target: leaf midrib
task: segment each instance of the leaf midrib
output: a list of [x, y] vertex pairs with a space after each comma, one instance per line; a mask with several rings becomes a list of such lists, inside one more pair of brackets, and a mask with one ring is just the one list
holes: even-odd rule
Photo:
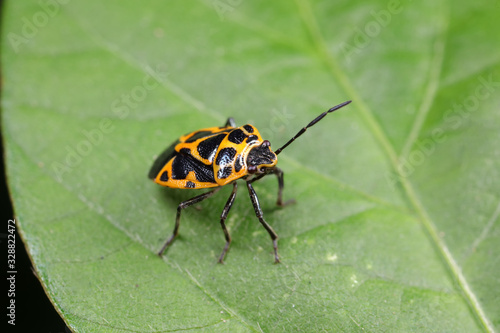
[[[493, 328], [461, 270], [444, 242], [439, 236], [436, 225], [430, 218], [426, 210], [417, 195], [413, 185], [401, 172], [399, 167], [399, 160], [394, 147], [389, 140], [382, 127], [344, 72], [340, 68], [328, 49], [321, 33], [309, 2], [302, 0], [295, 0], [301, 18], [321, 61], [323, 61], [334, 77], [338, 80], [340, 85], [348, 95], [352, 97], [375, 140], [380, 144], [395, 172], [399, 177], [403, 190], [403, 194], [409, 201], [411, 210], [415, 211], [421, 226], [433, 246], [443, 260], [452, 279], [460, 289], [463, 297], [486, 332], [494, 332]], [[417, 136], [431, 106], [430, 99], [435, 93], [437, 89], [437, 80], [440, 76], [431, 76], [424, 100], [420, 107], [416, 122], [413, 127], [404, 149], [402, 153], [408, 152]], [[431, 66], [441, 67], [441, 64], [433, 62]], [[445, 58], [438, 55], [433, 58]], [[446, 38], [446, 34], [442, 34], [442, 38]], [[439, 42], [445, 43], [445, 39]]]

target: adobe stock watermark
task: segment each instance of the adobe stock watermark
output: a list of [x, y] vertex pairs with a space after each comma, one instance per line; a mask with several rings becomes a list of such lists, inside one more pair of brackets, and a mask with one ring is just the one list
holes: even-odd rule
[[20, 31], [7, 33], [7, 39], [15, 52], [18, 53], [21, 45], [26, 44], [38, 35], [39, 31], [48, 25], [51, 19], [55, 17], [60, 11], [62, 6], [68, 4], [71, 0], [40, 0], [38, 3], [40, 9], [30, 17], [23, 16], [21, 20], [23, 24]]
[[[80, 130], [81, 138], [74, 146], [66, 145], [66, 154], [63, 160], [52, 162], [51, 167], [56, 179], [61, 183], [63, 179], [63, 176], [79, 165], [83, 160], [83, 158], [91, 154], [95, 147], [99, 146], [104, 141], [105, 136], [113, 132], [116, 127], [111, 118], [103, 117], [94, 128], [88, 129], [84, 129]], [[150, 92], [160, 85], [159, 79], [167, 78], [168, 73], [163, 65], [158, 65], [155, 70], [154, 74], [146, 74], [142, 79], [140, 84], [136, 85], [119, 97], [113, 100], [110, 106], [112, 112], [118, 119], [122, 120], [129, 116], [130, 112], [135, 109], [146, 99]]]
[[432, 130], [430, 138], [423, 139], [416, 142], [413, 150], [409, 153], [407, 157], [401, 157], [396, 172], [392, 172], [387, 173], [386, 177], [389, 183], [394, 186], [404, 178], [409, 177], [417, 168], [423, 164], [428, 157], [434, 153], [438, 144], [443, 143], [446, 139], [445, 129], [451, 128], [455, 130], [464, 125], [466, 121], [474, 112], [478, 110], [481, 102], [486, 100], [492, 96], [500, 87], [500, 81], [496, 81], [490, 73], [488, 77], [482, 76], [477, 78], [478, 83], [468, 96], [464, 98], [459, 102], [453, 102], [452, 106], [443, 113], [443, 117], [444, 125]]
[[224, 21], [226, 16], [231, 13], [234, 12], [235, 9], [240, 6], [243, 1], [244, 0], [212, 0], [211, 2], [213, 7], [217, 13], [221, 21]]
[[[290, 123], [290, 120], [295, 118], [295, 115], [287, 112], [287, 108], [284, 107], [280, 110], [276, 109], [272, 109], [268, 115], [269, 119], [268, 126], [263, 128], [259, 128], [259, 131], [263, 139], [265, 139], [272, 142], [276, 133], [284, 131]], [[255, 123], [252, 119], [247, 123]]]
[[348, 63], [350, 62], [353, 55], [358, 54], [371, 43], [373, 39], [380, 35], [383, 29], [387, 27], [391, 22], [394, 16], [401, 13], [403, 10], [403, 6], [400, 0], [390, 0], [387, 4], [386, 9], [382, 9], [377, 11], [373, 10], [370, 13], [372, 19], [365, 23], [362, 28], [358, 27], [354, 28], [354, 34], [350, 43], [342, 42], [339, 47]]

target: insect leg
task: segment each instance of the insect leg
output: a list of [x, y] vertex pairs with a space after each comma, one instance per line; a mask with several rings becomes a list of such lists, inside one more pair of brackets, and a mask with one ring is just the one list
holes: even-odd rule
[[283, 207], [290, 204], [294, 204], [296, 200], [292, 199], [288, 200], [287, 201], [283, 203], [282, 196], [282, 194], [284, 186], [284, 172], [279, 168], [275, 167], [273, 173], [277, 176], [278, 180], [278, 194], [277, 203], [276, 203], [279, 207]]
[[158, 253], [160, 257], [168, 246], [169, 247], [178, 234], [178, 231], [180, 223], [180, 219], [182, 210], [192, 205], [200, 202], [210, 197], [217, 192], [221, 188], [215, 188], [215, 189], [192, 198], [182, 202], [178, 205], [175, 226], [172, 235], [166, 242]]
[[263, 213], [256, 193], [253, 187], [249, 181], [247, 181], [247, 186], [249, 193], [256, 215], [260, 222], [268, 232], [272, 240], [273, 244], [275, 260], [275, 263], [279, 263], [280, 261], [278, 254], [278, 249], [277, 244], [278, 236], [269, 224], [265, 221], [263, 217]]
[[296, 200], [292, 199], [288, 200], [284, 203], [282, 199], [282, 194], [284, 186], [284, 173], [281, 169], [277, 167], [273, 167], [272, 169], [269, 169], [268, 173], [264, 173], [257, 176], [249, 180], [250, 183], [254, 183], [253, 182], [258, 180], [271, 173], [275, 174], [277, 176], [278, 182], [278, 195], [277, 202], [276, 204], [280, 207], [284, 207], [290, 204], [294, 204]]
[[235, 181], [233, 184], [233, 189], [231, 194], [227, 201], [225, 206], [221, 215], [221, 219], [220, 220], [221, 226], [225, 235], [226, 243], [218, 261], [219, 263], [223, 263], [223, 261], [228, 250], [231, 242], [231, 238], [225, 224], [225, 221], [230, 210], [233, 204], [234, 200], [236, 196], [237, 188], [237, 184]]
[[230, 117], [229, 117], [226, 122], [224, 126], [225, 127], [236, 127], [236, 126], [234, 118]]

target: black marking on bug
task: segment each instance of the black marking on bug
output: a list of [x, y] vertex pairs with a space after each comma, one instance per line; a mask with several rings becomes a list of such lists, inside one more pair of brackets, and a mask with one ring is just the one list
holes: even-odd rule
[[197, 147], [197, 150], [201, 157], [208, 160], [212, 162], [214, 158], [217, 151], [217, 149], [224, 138], [225, 138], [226, 134], [219, 134], [207, 139], [200, 142], [199, 143]]
[[160, 181], [167, 182], [169, 178], [168, 173], [168, 171], [164, 171], [161, 175], [160, 177]]
[[217, 154], [216, 165], [220, 165], [223, 169], [225, 165], [230, 164], [231, 164], [231, 162], [234, 158], [236, 154], [236, 149], [235, 149], [231, 147], [227, 147], [220, 150], [218, 156]]
[[188, 174], [193, 171], [198, 182], [208, 182], [215, 183], [215, 182], [212, 166], [208, 166], [192, 157], [191, 155], [178, 154], [174, 159], [172, 163], [172, 173], [171, 178], [179, 180], [186, 179]]
[[241, 154], [239, 154], [236, 158], [234, 165], [234, 169], [236, 173], [240, 171], [242, 167], [241, 159]]
[[225, 167], [220, 169], [218, 172], [218, 178], [220, 179], [224, 179], [228, 177], [232, 174], [232, 167], [229, 165]]
[[172, 178], [177, 180], [186, 178], [188, 174], [191, 169], [189, 160], [188, 156], [180, 155], [179, 153], [174, 159], [172, 163]]
[[236, 129], [229, 133], [228, 138], [229, 141], [233, 143], [238, 144], [242, 143], [245, 139], [247, 137], [241, 129]]
[[196, 131], [184, 142], [189, 143], [190, 143], [195, 141], [199, 139], [210, 135], [213, 134], [212, 132], [208, 131]]
[[245, 130], [249, 133], [253, 133], [254, 131], [253, 127], [250, 125], [248, 124], [243, 126]]
[[182, 154], [189, 155], [191, 155], [191, 152], [189, 148], [181, 148], [179, 152]]
[[220, 150], [216, 160], [216, 165], [218, 165], [221, 167], [218, 172], [217, 175], [219, 179], [224, 179], [230, 176], [232, 172], [232, 167], [231, 165], [234, 158], [236, 154], [236, 149], [235, 149], [231, 147], [227, 147]]
[[181, 141], [177, 140], [173, 143], [160, 154], [155, 161], [152, 166], [147, 176], [151, 179], [155, 179], [168, 161], [176, 155], [175, 146]]
[[246, 142], [249, 143], [253, 142], [259, 139], [258, 138], [256, 135], [251, 135], [247, 138]]
[[195, 183], [191, 181], [187, 181], [185, 187], [188, 188], [194, 188], [196, 187]]

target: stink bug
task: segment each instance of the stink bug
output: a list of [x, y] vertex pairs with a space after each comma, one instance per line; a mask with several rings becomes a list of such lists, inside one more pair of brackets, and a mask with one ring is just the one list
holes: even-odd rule
[[277, 155], [309, 128], [321, 120], [329, 113], [339, 109], [352, 101], [347, 101], [332, 108], [322, 113], [303, 128], [280, 148], [273, 152], [270, 147], [270, 142], [262, 138], [257, 128], [248, 124], [237, 128], [233, 118], [229, 118], [224, 126], [201, 129], [182, 136], [168, 147], [164, 152], [157, 157], [149, 172], [149, 178], [160, 185], [172, 188], [185, 189], [193, 189], [214, 188], [209, 191], [182, 202], [178, 205], [175, 226], [172, 234], [157, 254], [161, 256], [166, 248], [170, 246], [178, 234], [181, 212], [186, 208], [210, 197], [218, 191], [222, 185], [232, 184], [233, 188], [221, 214], [220, 221], [225, 237], [226, 243], [218, 261], [222, 264], [231, 242], [231, 238], [225, 225], [225, 221], [236, 196], [237, 188], [236, 180], [241, 178], [246, 181], [246, 185], [257, 217], [270, 236], [273, 243], [275, 263], [280, 263], [277, 245], [278, 236], [271, 226], [264, 220], [260, 204], [252, 183], [269, 174], [277, 175], [278, 182], [278, 191], [277, 206], [284, 206], [282, 195], [284, 184], [283, 171], [277, 167]]

